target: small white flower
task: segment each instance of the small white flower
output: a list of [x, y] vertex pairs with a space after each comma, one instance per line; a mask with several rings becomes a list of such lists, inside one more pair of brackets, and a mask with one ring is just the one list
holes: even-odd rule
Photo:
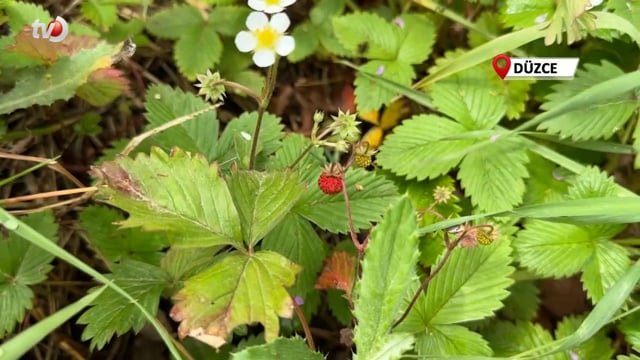
[[257, 11], [262, 11], [266, 13], [272, 14], [281, 12], [287, 7], [293, 4], [297, 0], [248, 0], [248, 6]]
[[603, 1], [604, 0], [591, 0], [589, 5], [586, 6], [586, 10], [588, 10], [592, 9], [592, 8], [600, 5]]
[[260, 67], [267, 67], [274, 64], [276, 53], [281, 56], [285, 56], [291, 53], [295, 47], [295, 42], [293, 36], [283, 35], [291, 23], [288, 17], [285, 13], [279, 13], [272, 16], [270, 20], [267, 15], [261, 12], [251, 12], [247, 18], [246, 25], [249, 31], [240, 31], [235, 38], [235, 46], [242, 52], [247, 52], [254, 51], [253, 60], [256, 65]]

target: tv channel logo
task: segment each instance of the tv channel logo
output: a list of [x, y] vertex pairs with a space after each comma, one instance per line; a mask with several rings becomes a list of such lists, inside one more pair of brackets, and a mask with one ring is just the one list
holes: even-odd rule
[[57, 43], [63, 41], [66, 37], [69, 31], [67, 22], [61, 17], [57, 16], [55, 20], [51, 20], [48, 24], [41, 23], [39, 19], [36, 19], [32, 24], [32, 37], [36, 39], [40, 38], [47, 39], [52, 42]]
[[504, 54], [495, 55], [492, 64], [495, 71], [503, 80], [521, 80], [525, 79], [548, 80], [570, 80], [574, 78], [579, 61], [579, 58], [511, 58]]

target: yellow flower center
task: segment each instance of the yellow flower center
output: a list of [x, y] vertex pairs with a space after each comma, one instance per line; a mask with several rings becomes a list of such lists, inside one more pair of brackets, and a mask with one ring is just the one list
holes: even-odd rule
[[275, 49], [277, 40], [279, 39], [280, 35], [276, 30], [269, 26], [254, 31], [254, 35], [257, 41], [257, 48], [264, 48]]
[[265, 3], [270, 6], [278, 5], [280, 1], [281, 0], [265, 0]]

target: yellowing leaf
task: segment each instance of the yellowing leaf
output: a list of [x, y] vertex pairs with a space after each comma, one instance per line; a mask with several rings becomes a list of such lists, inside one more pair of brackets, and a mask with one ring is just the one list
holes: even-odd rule
[[175, 297], [176, 303], [169, 314], [174, 320], [181, 322], [178, 331], [180, 338], [191, 336], [218, 348], [224, 344], [236, 326], [258, 322], [264, 326], [266, 342], [271, 342], [279, 336], [279, 317], [291, 318], [293, 311], [292, 300], [285, 288], [294, 284], [296, 274], [302, 269], [278, 253], [267, 251], [261, 251], [251, 254], [235, 252], [224, 258], [208, 269], [187, 280], [184, 287]]

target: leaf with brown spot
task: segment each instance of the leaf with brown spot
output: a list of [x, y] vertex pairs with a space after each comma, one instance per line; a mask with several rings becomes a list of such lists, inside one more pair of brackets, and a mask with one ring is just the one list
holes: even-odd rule
[[345, 291], [348, 297], [350, 298], [353, 285], [355, 270], [355, 265], [356, 259], [347, 252], [342, 251], [338, 251], [333, 253], [331, 257], [326, 260], [321, 274], [316, 283], [315, 288], [318, 289], [337, 289]]
[[96, 70], [89, 75], [88, 82], [80, 86], [76, 91], [77, 95], [91, 104], [95, 106], [104, 106], [116, 98], [123, 93], [128, 94], [130, 90], [130, 83], [121, 70], [112, 68], [105, 68]]
[[191, 336], [218, 348], [224, 344], [236, 326], [244, 324], [261, 323], [265, 330], [265, 338], [268, 343], [278, 338], [279, 330], [279, 317], [291, 318], [293, 314], [292, 300], [285, 288], [294, 285], [296, 275], [300, 270], [299, 266], [277, 253], [269, 251], [260, 251], [250, 255], [239, 252], [235, 252], [225, 257], [208, 269], [187, 280], [184, 287], [174, 298], [176, 302], [170, 313], [171, 318], [181, 323], [178, 329], [179, 338]]

